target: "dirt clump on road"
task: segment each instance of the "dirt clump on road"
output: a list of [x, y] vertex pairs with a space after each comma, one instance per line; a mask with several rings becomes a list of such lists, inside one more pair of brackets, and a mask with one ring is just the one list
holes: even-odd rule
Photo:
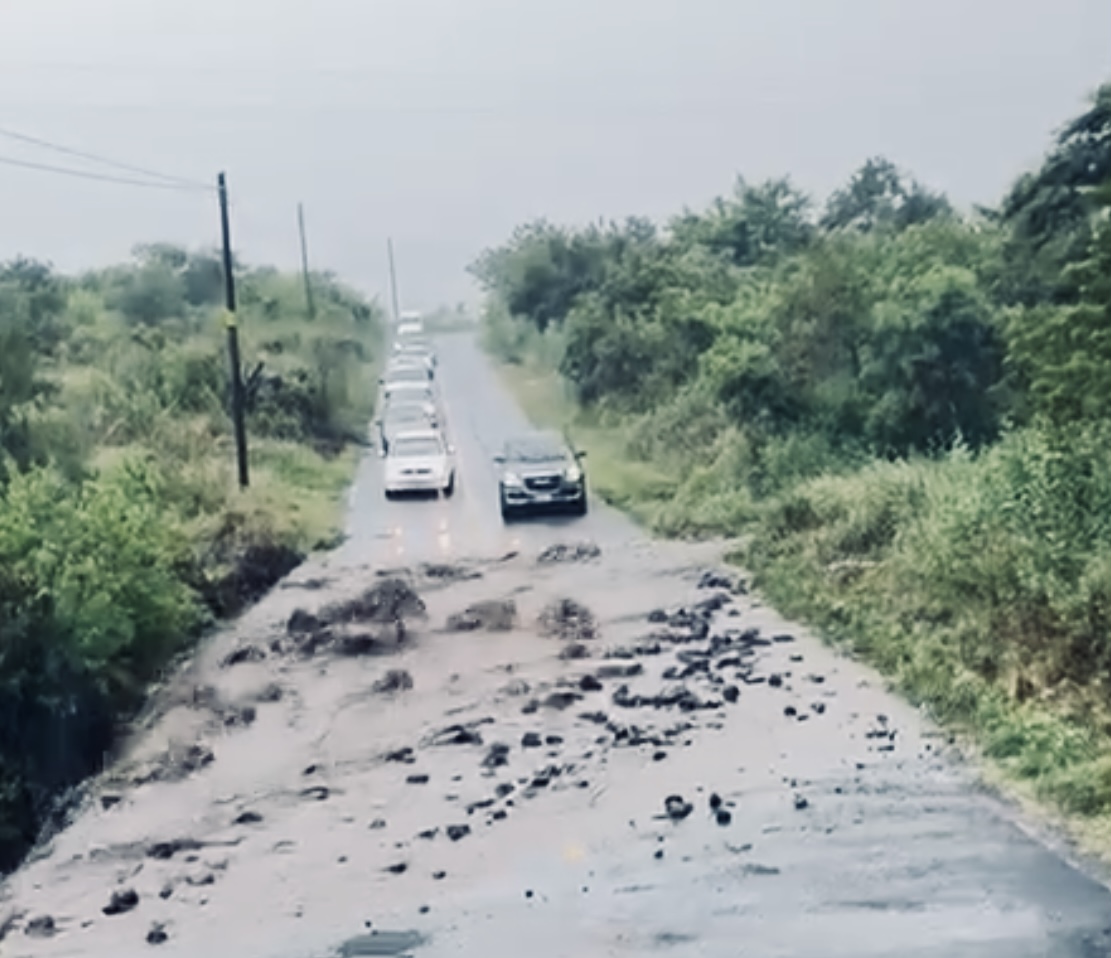
[[544, 549], [537, 558], [537, 562], [543, 565], [559, 563], [567, 563], [582, 562], [601, 557], [601, 549], [597, 544], [587, 541], [575, 543], [556, 543]]
[[380, 694], [411, 690], [414, 685], [413, 679], [409, 671], [398, 669], [391, 669], [381, 678], [375, 681], [372, 686], [373, 691]]
[[596, 639], [598, 634], [597, 624], [593, 613], [583, 605], [570, 598], [560, 598], [549, 604], [541, 612], [537, 623], [542, 634], [568, 642], [576, 643]]
[[[292, 642], [292, 649], [279, 639], [271, 643], [272, 651], [280, 653], [293, 651], [302, 657], [310, 657], [322, 651], [332, 651], [341, 656], [362, 656], [389, 653], [408, 637], [407, 620], [428, 618], [425, 603], [409, 584], [399, 577], [387, 577], [371, 586], [354, 599], [328, 606], [316, 614], [296, 608], [287, 621], [286, 632]], [[377, 630], [366, 629], [368, 625], [382, 626]]]
[[483, 629], [487, 631], [510, 631], [515, 627], [517, 619], [517, 605], [511, 598], [501, 600], [487, 600], [474, 603], [461, 612], [450, 615], [447, 620], [446, 629], [451, 632], [473, 631]]

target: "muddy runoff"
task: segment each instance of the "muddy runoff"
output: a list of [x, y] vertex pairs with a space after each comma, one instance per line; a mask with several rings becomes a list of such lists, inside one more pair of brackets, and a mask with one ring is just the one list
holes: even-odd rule
[[[742, 939], [794, 955], [910, 953], [925, 940], [951, 955], [968, 941], [1014, 943], [1005, 905], [1018, 901], [1035, 914], [1037, 894], [1009, 886], [984, 905], [985, 867], [968, 857], [1022, 847], [1027, 868], [1037, 857], [1009, 825], [973, 795], [938, 732], [885, 692], [875, 676], [825, 649], [747, 596], [744, 582], [720, 570], [715, 547], [642, 543], [604, 551], [576, 546], [468, 563], [383, 570], [328, 561], [311, 563], [209, 643], [155, 695], [117, 763], [86, 787], [68, 826], [43, 843], [2, 887], [0, 952], [6, 955], [113, 956], [143, 953], [284, 956], [492, 954], [735, 954]], [[1069, 869], [1070, 899], [1056, 928], [1075, 935], [1100, 888]], [[975, 902], [975, 922], [938, 922], [947, 909], [967, 915]], [[952, 890], [933, 901], [940, 880]]]

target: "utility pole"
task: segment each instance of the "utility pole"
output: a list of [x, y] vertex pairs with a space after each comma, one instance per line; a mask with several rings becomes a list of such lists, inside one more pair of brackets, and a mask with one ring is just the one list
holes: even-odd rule
[[218, 191], [220, 207], [226, 301], [225, 321], [230, 368], [232, 411], [237, 457], [239, 486], [243, 490], [249, 486], [248, 458], [244, 404], [244, 392], [239, 349], [236, 313], [236, 298], [231, 246], [226, 181], [225, 175], [222, 171], [218, 176]]
[[395, 327], [400, 321], [399, 298], [396, 275], [393, 245], [392, 238], [387, 238], [387, 245], [391, 291], [392, 297], [393, 315]]
[[316, 315], [311, 282], [310, 278], [303, 205], [298, 202], [298, 219], [301, 251], [302, 269], [308, 316], [309, 320], [314, 320]]

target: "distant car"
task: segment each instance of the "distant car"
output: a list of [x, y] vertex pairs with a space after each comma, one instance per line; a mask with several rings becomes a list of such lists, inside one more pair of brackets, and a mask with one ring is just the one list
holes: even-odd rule
[[391, 443], [396, 436], [406, 432], [437, 430], [440, 424], [433, 404], [418, 402], [397, 402], [386, 406], [376, 423], [382, 456], [387, 454]]
[[552, 509], [564, 509], [583, 516], [587, 510], [587, 496], [586, 479], [581, 463], [585, 453], [575, 451], [560, 437], [542, 433], [536, 433], [508, 440], [495, 460], [500, 465], [499, 486], [499, 504], [502, 517], [507, 520], [527, 512]]
[[433, 372], [428, 365], [417, 360], [400, 360], [388, 364], [382, 380], [385, 383], [426, 382], [433, 378]]
[[421, 322], [403, 322], [398, 326], [397, 333], [398, 340], [404, 340], [411, 337], [423, 335], [424, 330]]
[[455, 474], [454, 451], [439, 430], [401, 431], [391, 441], [385, 461], [385, 473], [384, 486], [386, 496], [391, 498], [401, 493], [412, 492], [433, 492], [451, 496], [455, 487]]
[[436, 356], [430, 345], [423, 340], [415, 339], [402, 342], [400, 341], [394, 343], [394, 359], [403, 358], [423, 362], [432, 368], [436, 367]]
[[383, 401], [388, 404], [395, 402], [423, 402], [438, 407], [437, 395], [432, 383], [426, 379], [422, 381], [388, 381], [383, 383], [382, 392]]

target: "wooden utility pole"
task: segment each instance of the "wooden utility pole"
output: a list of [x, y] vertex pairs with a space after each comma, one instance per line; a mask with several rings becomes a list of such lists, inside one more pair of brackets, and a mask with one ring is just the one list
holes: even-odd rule
[[244, 391], [239, 350], [236, 311], [236, 297], [230, 234], [226, 178], [222, 171], [218, 176], [218, 191], [220, 207], [226, 301], [225, 321], [231, 380], [231, 404], [237, 456], [239, 486], [243, 490], [249, 486], [248, 454], [245, 422]]
[[400, 323], [399, 297], [396, 276], [394, 254], [392, 238], [387, 238], [387, 245], [390, 279], [393, 311], [393, 315], [395, 326]]
[[303, 205], [298, 202], [298, 219], [300, 239], [302, 269], [308, 317], [312, 321], [316, 315], [311, 281], [310, 277], [305, 225], [303, 209]]

